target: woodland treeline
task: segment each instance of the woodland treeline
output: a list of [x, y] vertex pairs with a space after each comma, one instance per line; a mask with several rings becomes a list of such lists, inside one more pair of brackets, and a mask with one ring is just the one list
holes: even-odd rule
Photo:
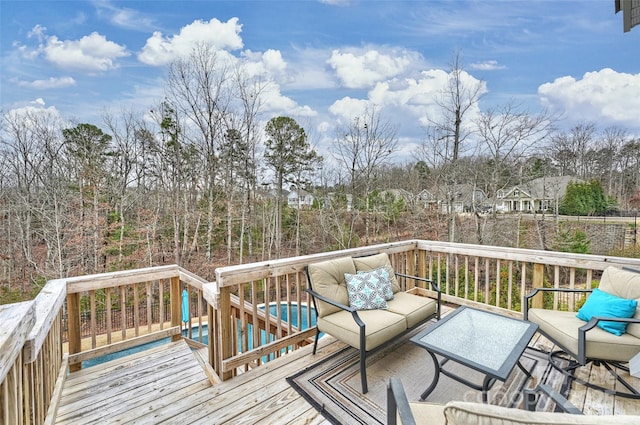
[[[626, 210], [638, 208], [640, 183], [640, 142], [621, 128], [599, 128], [598, 123], [581, 123], [565, 131], [548, 112], [532, 114], [513, 102], [474, 115], [482, 92], [479, 85], [470, 84], [456, 55], [449, 71], [450, 83], [434, 101], [438, 113], [426, 118], [424, 139], [410, 161], [398, 162], [398, 127], [373, 106], [349, 122], [337, 125], [327, 158], [321, 157], [309, 139], [309, 130], [291, 116], [265, 116], [265, 96], [270, 83], [236, 63], [232, 65], [206, 46], [198, 46], [190, 56], [170, 64], [163, 101], [144, 111], [105, 112], [101, 123], [79, 123], [64, 119], [50, 110], [27, 109], [2, 112], [0, 192], [2, 215], [0, 230], [1, 289], [4, 303], [32, 297], [47, 279], [174, 263], [210, 279], [215, 267], [413, 237], [459, 241], [457, 214], [444, 197], [439, 208], [428, 208], [411, 196], [402, 198], [391, 195], [397, 189], [416, 196], [424, 189], [453, 193], [456, 186], [465, 183], [483, 190], [492, 199], [497, 191], [537, 177], [569, 175], [600, 184], [611, 206]], [[314, 205], [303, 210], [286, 206], [285, 191], [301, 188], [315, 195]], [[483, 233], [492, 216], [471, 210], [470, 218], [475, 221], [476, 244], [490, 240]]]

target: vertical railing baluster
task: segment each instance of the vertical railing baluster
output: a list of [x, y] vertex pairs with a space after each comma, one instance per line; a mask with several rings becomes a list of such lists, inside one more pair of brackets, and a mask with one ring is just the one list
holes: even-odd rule
[[138, 284], [133, 282], [132, 287], [134, 294], [134, 332], [135, 336], [139, 336], [139, 299]]
[[508, 264], [508, 282], [507, 303], [507, 309], [512, 310], [513, 304], [512, 296], [513, 286], [513, 261], [509, 259]]
[[91, 347], [96, 349], [96, 336], [97, 332], [96, 313], [96, 301], [95, 290], [89, 291], [90, 301], [90, 321], [91, 343]]
[[454, 255], [454, 265], [455, 269], [453, 274], [454, 276], [454, 294], [457, 298], [459, 295], [459, 259], [458, 255]]
[[147, 312], [146, 316], [147, 324], [147, 332], [151, 333], [152, 327], [152, 286], [150, 281], [146, 281], [145, 283], [146, 291], [146, 308]]
[[496, 307], [500, 307], [501, 295], [501, 260], [497, 258], [496, 263], [496, 288], [495, 286], [496, 296], [495, 305]]
[[125, 340], [126, 338], [127, 323], [126, 312], [126, 286], [121, 284], [120, 289], [120, 305], [121, 327], [121, 340]]
[[485, 303], [489, 305], [490, 299], [490, 260], [489, 258], [485, 258], [485, 267], [484, 271], [485, 275]]
[[[526, 284], [526, 263], [524, 262], [520, 262], [521, 270], [521, 284], [520, 295], [521, 299], [518, 301], [522, 301], [522, 297], [527, 293]], [[524, 308], [521, 304], [521, 312], [523, 308]]]
[[112, 316], [111, 293], [111, 288], [105, 288], [105, 297], [106, 319], [106, 334], [107, 344], [112, 344]]
[[236, 320], [240, 321], [239, 331], [238, 352], [242, 351], [243, 352], [247, 351], [247, 343], [248, 339], [247, 334], [248, 330], [247, 321], [245, 310], [245, 288], [244, 284], [240, 284], [238, 288], [239, 306], [239, 316]]
[[474, 298], [473, 300], [477, 302], [478, 301], [479, 281], [480, 270], [479, 265], [479, 257], [475, 256], [477, 257], [474, 257]]
[[159, 288], [158, 287], [159, 293], [159, 316], [160, 330], [163, 330], [164, 326], [165, 317], [164, 308], [164, 280], [159, 278], [158, 282]]
[[[575, 289], [575, 274], [576, 270], [574, 267], [570, 267], [569, 289]], [[568, 303], [568, 307], [569, 311], [575, 311], [575, 295], [574, 295], [570, 297], [569, 298]]]
[[[252, 292], [253, 296], [252, 307], [252, 332], [251, 336], [252, 340], [252, 347], [255, 348], [260, 345], [260, 327], [258, 315], [258, 305], [260, 297], [258, 295], [258, 291], [256, 281], [252, 281]], [[262, 286], [262, 299], [264, 302], [264, 290], [266, 278], [261, 280]], [[262, 358], [258, 359], [258, 364], [261, 364]]]
[[[557, 264], [555, 267], [554, 265], [554, 288], [560, 288], [560, 268]], [[559, 304], [559, 294], [558, 292], [554, 292], [553, 305], [553, 309], [557, 311]]]

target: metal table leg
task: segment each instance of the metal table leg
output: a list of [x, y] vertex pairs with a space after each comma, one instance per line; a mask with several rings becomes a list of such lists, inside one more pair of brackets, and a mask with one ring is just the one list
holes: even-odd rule
[[431, 355], [434, 365], [434, 376], [432, 381], [428, 388], [423, 392], [420, 398], [421, 401], [424, 401], [429, 394], [434, 390], [438, 383], [440, 374], [441, 368], [440, 364], [435, 355], [435, 354], [427, 350], [427, 352]]

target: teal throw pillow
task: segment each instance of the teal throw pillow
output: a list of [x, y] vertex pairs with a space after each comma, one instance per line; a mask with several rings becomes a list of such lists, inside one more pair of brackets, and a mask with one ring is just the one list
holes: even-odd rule
[[361, 272], [363, 273], [353, 274], [345, 273], [345, 277], [348, 293], [350, 306], [358, 310], [386, 309], [388, 307], [385, 296], [385, 283], [378, 274], [369, 272]]
[[[589, 321], [593, 316], [603, 317], [630, 318], [634, 316], [637, 306], [637, 301], [632, 299], [627, 299], [621, 298], [595, 288], [582, 307], [578, 310], [577, 317], [582, 320]], [[626, 331], [627, 323], [623, 322], [600, 321], [597, 326], [609, 332], [618, 336], [622, 335]]]
[[367, 271], [358, 271], [357, 274], [370, 273], [380, 280], [382, 287], [384, 291], [385, 300], [388, 301], [393, 300], [394, 296], [388, 268], [386, 266], [378, 268]]

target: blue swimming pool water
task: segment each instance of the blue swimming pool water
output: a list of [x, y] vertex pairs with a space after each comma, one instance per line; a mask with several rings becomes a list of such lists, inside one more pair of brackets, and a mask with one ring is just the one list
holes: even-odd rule
[[[238, 344], [238, 348], [240, 352], [249, 351], [253, 349], [253, 325], [250, 323], [247, 324], [247, 344], [246, 351], [243, 347], [243, 340], [241, 332], [241, 323], [239, 319], [237, 323], [238, 330], [237, 334]], [[298, 310], [296, 306], [291, 307], [291, 317], [289, 318], [286, 304], [281, 304], [281, 317], [284, 322], [289, 322], [294, 326], [298, 327]], [[192, 327], [192, 339], [208, 345], [208, 329], [206, 324], [202, 328], [202, 334], [200, 336], [199, 327]], [[301, 320], [301, 331], [309, 328], [307, 321], [307, 305], [302, 305], [300, 310], [302, 315]], [[276, 339], [273, 335], [269, 335], [269, 341], [267, 341], [267, 334], [265, 330], [260, 330], [261, 346]], [[277, 304], [273, 304], [269, 306], [271, 316], [277, 316]], [[312, 311], [311, 322], [311, 326], [315, 326], [316, 322], [315, 314]], [[187, 332], [185, 329], [182, 334], [187, 337]], [[259, 308], [264, 309], [264, 305]], [[283, 353], [286, 351], [283, 348]]]
[[[83, 362], [83, 368], [93, 366], [155, 347], [170, 342], [171, 338], [163, 338], [163, 339], [148, 343], [128, 349], [105, 355], [89, 360]], [[208, 329], [207, 325], [202, 325], [202, 336], [198, 326], [192, 327], [192, 339], [208, 345]], [[242, 324], [238, 320], [238, 346], [240, 351], [250, 351], [253, 347], [253, 333], [252, 325], [248, 324], [247, 334], [248, 338], [247, 350], [242, 350], [242, 340], [240, 330]], [[303, 330], [308, 328], [307, 317], [307, 305], [301, 305], [302, 320], [301, 329]], [[298, 326], [298, 311], [297, 306], [292, 306], [290, 319], [293, 326]], [[288, 322], [288, 313], [286, 304], [280, 304], [282, 321]], [[278, 304], [271, 304], [269, 308], [271, 316], [276, 316]], [[266, 331], [261, 330], [261, 341], [264, 345], [267, 341], [267, 336]], [[315, 312], [314, 314], [312, 306], [312, 315], [311, 326], [315, 326], [316, 322]], [[187, 337], [188, 333], [188, 329], [182, 329], [182, 336]], [[270, 341], [274, 339], [270, 334]], [[264, 309], [264, 305], [259, 308]]]

